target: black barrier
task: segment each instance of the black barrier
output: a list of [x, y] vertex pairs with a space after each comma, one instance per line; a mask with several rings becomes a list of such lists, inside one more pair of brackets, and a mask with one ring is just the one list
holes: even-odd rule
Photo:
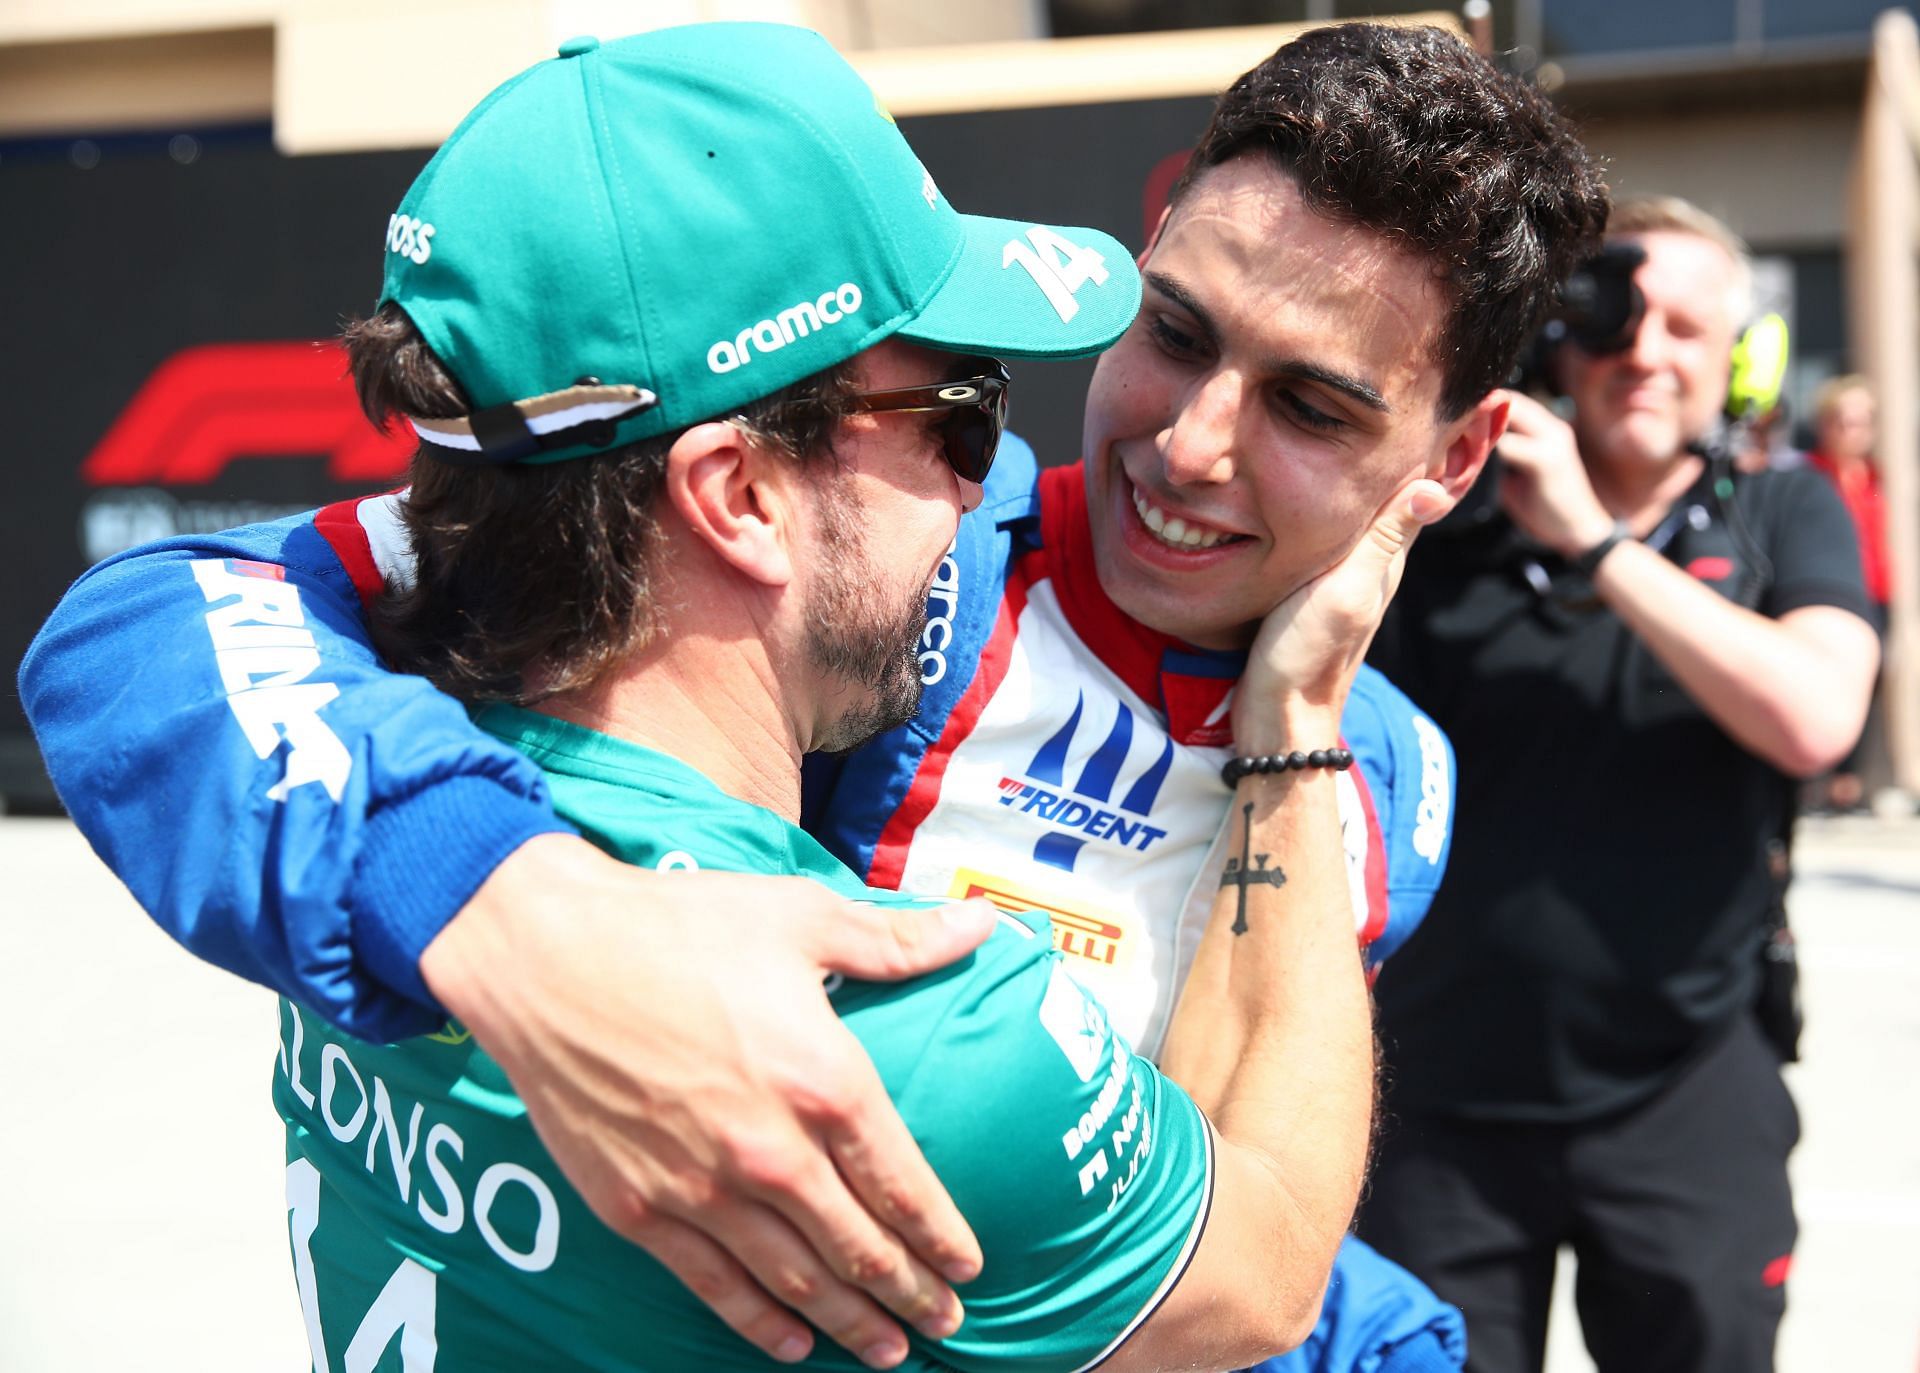
[[[5, 411], [0, 536], [9, 552], [9, 588], [0, 608], [0, 656], [10, 683], [36, 628], [69, 583], [93, 562], [148, 540], [270, 518], [393, 485], [406, 449], [359, 420], [331, 338], [343, 316], [372, 308], [388, 219], [426, 152], [281, 157], [263, 128], [109, 139], [0, 144], [0, 391]], [[969, 212], [1101, 227], [1137, 249], [1179, 157], [1204, 124], [1210, 101], [1181, 99], [907, 118], [900, 124], [951, 201]], [[1050, 464], [1075, 458], [1089, 363], [1015, 363], [1012, 424]], [[54, 798], [12, 691], [0, 709], [0, 796], [11, 808], [42, 809]]]

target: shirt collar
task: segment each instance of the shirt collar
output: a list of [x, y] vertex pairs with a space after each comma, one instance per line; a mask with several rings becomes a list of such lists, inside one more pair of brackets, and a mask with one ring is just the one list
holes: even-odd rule
[[1075, 634], [1144, 701], [1164, 715], [1169, 734], [1180, 744], [1223, 748], [1231, 743], [1230, 698], [1247, 660], [1244, 652], [1201, 648], [1141, 624], [1116, 606], [1099, 584], [1093, 551], [1082, 463], [1043, 470], [1039, 478], [1042, 554], [1063, 611]]

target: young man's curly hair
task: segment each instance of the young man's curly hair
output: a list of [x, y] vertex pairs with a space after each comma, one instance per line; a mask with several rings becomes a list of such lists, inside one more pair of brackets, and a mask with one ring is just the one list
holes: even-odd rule
[[[527, 703], [594, 684], [652, 637], [670, 580], [659, 564], [654, 506], [675, 432], [609, 450], [603, 455], [544, 464], [452, 466], [418, 449], [403, 515], [415, 562], [410, 584], [390, 587], [373, 611], [374, 640], [393, 668], [421, 675], [461, 700]], [[349, 323], [342, 336], [363, 408], [375, 424], [466, 415], [472, 407], [405, 313], [390, 303], [370, 318]], [[732, 420], [757, 441], [802, 462], [832, 455], [832, 436], [852, 392], [851, 362], [814, 375], [743, 408]]]
[[1378, 230], [1430, 259], [1452, 294], [1452, 313], [1437, 347], [1444, 374], [1440, 403], [1442, 418], [1455, 418], [1507, 378], [1571, 268], [1597, 251], [1608, 214], [1608, 194], [1597, 167], [1568, 124], [1532, 86], [1499, 72], [1453, 36], [1432, 28], [1350, 24], [1316, 29], [1283, 46], [1224, 93], [1172, 197], [1173, 204], [1209, 169], [1240, 155], [1270, 156], [1296, 179], [1306, 204], [1321, 215]]

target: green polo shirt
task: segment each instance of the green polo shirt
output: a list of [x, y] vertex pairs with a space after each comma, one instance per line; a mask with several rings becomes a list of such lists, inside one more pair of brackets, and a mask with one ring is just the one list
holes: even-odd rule
[[[724, 1326], [668, 1272], [594, 1218], [541, 1145], [503, 1071], [458, 1028], [391, 1046], [358, 1042], [283, 1000], [275, 1101], [287, 1126], [289, 1219], [296, 1277], [317, 1368], [447, 1372], [471, 1369], [755, 1369], [775, 1366]], [[977, 953], [911, 982], [830, 984], [830, 1003], [869, 1053], [903, 1118], [982, 1243], [985, 1271], [961, 1290], [968, 1318], [954, 1337], [936, 1343], [916, 1335], [908, 1368], [1078, 1369], [1097, 1362], [1166, 1297], [1197, 1246], [1211, 1194], [1211, 1129], [1193, 1102], [1113, 1033], [1102, 1010], [1066, 973], [1041, 917], [1007, 918]], [[913, 900], [867, 887], [805, 833], [772, 812], [728, 796], [701, 773], [664, 754], [528, 711], [489, 706], [477, 721], [545, 768], [557, 812], [610, 854], [660, 871], [706, 869], [809, 876], [844, 894], [886, 905]], [[854, 1370], [859, 1362], [821, 1338], [813, 1364]]]

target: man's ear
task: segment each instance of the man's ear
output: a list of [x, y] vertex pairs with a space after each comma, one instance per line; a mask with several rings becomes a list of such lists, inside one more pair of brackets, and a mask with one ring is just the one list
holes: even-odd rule
[[1470, 489], [1507, 426], [1510, 407], [1509, 393], [1501, 389], [1492, 390], [1464, 415], [1449, 425], [1436, 469], [1429, 472], [1456, 503]]
[[783, 587], [792, 580], [796, 509], [788, 464], [750, 442], [738, 428], [726, 422], [707, 422], [688, 429], [672, 446], [666, 458], [665, 477], [667, 499], [691, 533], [719, 559], [746, 577], [768, 587]]

